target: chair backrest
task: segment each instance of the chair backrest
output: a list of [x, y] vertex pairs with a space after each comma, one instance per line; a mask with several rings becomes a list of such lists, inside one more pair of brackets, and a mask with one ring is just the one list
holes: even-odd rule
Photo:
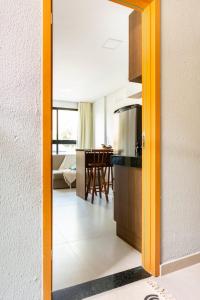
[[103, 149], [97, 150], [99, 149], [93, 149], [95, 150], [87, 151], [86, 152], [86, 167], [88, 167], [92, 164], [93, 165], [98, 164], [102, 164], [109, 167], [111, 159], [111, 155], [113, 155], [113, 151], [112, 149], [106, 150], [108, 149]]

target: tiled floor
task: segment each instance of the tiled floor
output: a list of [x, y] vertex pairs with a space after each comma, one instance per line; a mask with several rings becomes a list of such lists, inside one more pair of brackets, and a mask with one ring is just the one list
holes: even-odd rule
[[[86, 298], [88, 300], [144, 300], [147, 295], [150, 295], [155, 294], [151, 287], [147, 284], [147, 280], [145, 279], [146, 280], [141, 280], [131, 284], [126, 285], [122, 287], [97, 295], [92, 297]], [[148, 298], [148, 300], [154, 300], [158, 299], [154, 297], [155, 298]]]
[[109, 204], [106, 204], [105, 199], [96, 199], [94, 205], [81, 199], [76, 197], [75, 190], [57, 190], [53, 192], [53, 290], [57, 290], [122, 271], [141, 265], [140, 253], [116, 236], [115, 227], [115, 223], [113, 220], [113, 213], [112, 194], [109, 198]]
[[[54, 269], [53, 284], [53, 289], [56, 290], [121, 271], [140, 265], [140, 254], [135, 250], [120, 239], [115, 234], [115, 224], [113, 220], [112, 196], [108, 205], [105, 200], [96, 200], [94, 206], [75, 196], [75, 191], [58, 190], [54, 192], [54, 246], [53, 265]], [[159, 278], [151, 279], [159, 286], [161, 291], [165, 290], [166, 296], [159, 294], [159, 299], [182, 300], [200, 300], [200, 287], [199, 283], [200, 273], [200, 263], [191, 267], [164, 276]], [[144, 300], [147, 295], [150, 295], [158, 293], [148, 283], [150, 279], [145, 279], [89, 298], [87, 299], [106, 300]], [[155, 299], [150, 296], [149, 299]]]
[[[187, 268], [181, 270], [158, 278], [154, 278], [142, 280], [101, 294], [88, 298], [86, 299], [104, 300], [144, 300], [147, 295], [158, 294], [159, 298], [153, 297], [146, 298], [149, 300], [157, 299], [162, 300], [200, 300], [200, 286], [199, 282], [200, 274], [200, 263], [191, 267]], [[152, 286], [148, 283], [149, 281], [154, 282], [154, 286], [159, 288], [160, 292], [156, 289], [152, 288]]]
[[157, 283], [161, 286], [169, 291], [169, 293], [173, 294], [174, 298], [177, 300], [199, 300], [200, 298], [200, 264], [197, 264], [192, 266], [173, 273], [164, 276], [156, 279]]

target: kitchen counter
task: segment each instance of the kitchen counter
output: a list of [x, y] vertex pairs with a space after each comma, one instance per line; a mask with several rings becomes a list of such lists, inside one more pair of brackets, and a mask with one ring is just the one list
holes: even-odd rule
[[111, 163], [114, 165], [130, 167], [138, 168], [142, 168], [142, 157], [130, 157], [117, 155], [113, 155], [111, 159]]
[[142, 157], [127, 157], [123, 156], [113, 155], [111, 161], [114, 167], [114, 218], [116, 222], [116, 229], [117, 235], [139, 251], [141, 251], [142, 239]]

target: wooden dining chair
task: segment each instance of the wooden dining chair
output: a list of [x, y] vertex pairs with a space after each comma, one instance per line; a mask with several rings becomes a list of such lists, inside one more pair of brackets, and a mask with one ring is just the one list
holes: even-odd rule
[[105, 176], [106, 178], [106, 170], [108, 166], [108, 163], [109, 151], [105, 150], [93, 150], [88, 152], [86, 155], [88, 155], [86, 170], [87, 168], [87, 176], [86, 195], [86, 199], [88, 198], [88, 194], [91, 193], [92, 197], [92, 203], [94, 203], [94, 195], [97, 195], [98, 192], [101, 199], [102, 197], [102, 193], [104, 193], [106, 198], [107, 203], [108, 201], [108, 190], [106, 181]]

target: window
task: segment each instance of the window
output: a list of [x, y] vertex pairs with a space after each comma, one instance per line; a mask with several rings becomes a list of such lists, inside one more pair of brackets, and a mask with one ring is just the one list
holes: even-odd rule
[[75, 152], [77, 141], [78, 119], [78, 110], [74, 109], [58, 108], [53, 108], [53, 139], [52, 150], [53, 154], [74, 154]]

